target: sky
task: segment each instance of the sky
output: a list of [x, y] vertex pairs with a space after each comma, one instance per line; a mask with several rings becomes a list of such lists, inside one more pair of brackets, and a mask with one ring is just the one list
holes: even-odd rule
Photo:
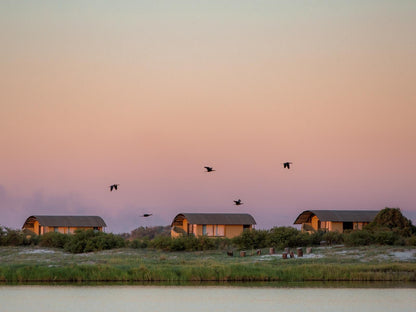
[[[416, 224], [416, 2], [412, 0], [310, 1], [183, 0], [173, 1], [6, 1], [0, 3], [0, 225], [20, 229], [28, 216], [35, 215], [99, 215], [106, 221], [108, 232], [129, 232], [140, 226], [168, 225], [180, 212], [202, 212], [251, 213], [259, 230], [278, 226], [290, 226], [302, 211], [315, 209], [378, 210], [388, 207], [397, 207]], [[204, 173], [204, 166], [213, 166], [216, 172]], [[109, 185], [119, 183], [119, 190], [110, 192]], [[281, 164], [287, 161], [294, 163], [288, 171]], [[239, 198], [244, 204], [238, 207], [232, 204]], [[144, 213], [153, 213], [151, 218], [139, 217]]]

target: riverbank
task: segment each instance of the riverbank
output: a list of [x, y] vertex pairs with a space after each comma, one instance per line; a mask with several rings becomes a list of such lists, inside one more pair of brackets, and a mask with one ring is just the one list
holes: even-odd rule
[[259, 256], [255, 251], [246, 251], [246, 257], [241, 257], [235, 252], [232, 258], [223, 251], [185, 252], [167, 252], [145, 249], [123, 249], [81, 254], [66, 253], [61, 250], [32, 247], [0, 247], [0, 281], [5, 283], [66, 282], [124, 282], [159, 281], [174, 282], [207, 281], [233, 282], [238, 281], [272, 281], [291, 282], [314, 281], [393, 281], [416, 282], [416, 248], [375, 246], [359, 248], [348, 248], [341, 246], [321, 247], [312, 249], [312, 253], [290, 259], [282, 259], [280, 250], [274, 255], [267, 254], [268, 250], [263, 250]]

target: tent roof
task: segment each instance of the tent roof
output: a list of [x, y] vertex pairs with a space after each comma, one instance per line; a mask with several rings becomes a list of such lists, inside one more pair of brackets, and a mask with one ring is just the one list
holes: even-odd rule
[[102, 218], [98, 216], [61, 216], [39, 215], [30, 216], [26, 221], [24, 225], [33, 223], [36, 219], [42, 226], [52, 226], [73, 227], [106, 227], [106, 224]]
[[185, 218], [191, 224], [214, 224], [235, 225], [239, 225], [241, 224], [245, 225], [252, 224], [256, 224], [255, 220], [250, 214], [240, 213], [179, 213], [174, 219], [172, 223], [172, 227], [175, 221], [181, 221]]
[[310, 222], [311, 217], [315, 215], [321, 221], [347, 222], [369, 222], [373, 221], [375, 217], [379, 212], [378, 210], [308, 210], [301, 213], [297, 218], [293, 224], [300, 224]]

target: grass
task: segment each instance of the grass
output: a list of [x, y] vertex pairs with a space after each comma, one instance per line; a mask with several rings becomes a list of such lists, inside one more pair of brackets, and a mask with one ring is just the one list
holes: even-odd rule
[[[401, 247], [378, 247], [348, 248], [341, 246], [334, 247], [315, 248], [312, 255], [306, 255], [302, 258], [284, 260], [279, 253], [272, 256], [266, 254], [267, 250], [263, 250], [262, 255], [258, 256], [254, 251], [247, 251], [248, 257], [230, 257], [223, 251], [187, 252], [167, 252], [145, 249], [121, 249], [83, 254], [70, 254], [57, 249], [48, 249], [36, 247], [0, 247], [0, 281], [8, 283], [33, 282], [120, 282], [164, 281], [168, 282], [233, 281], [273, 281], [290, 282], [313, 281], [416, 281], [416, 249]], [[405, 258], [397, 258], [399, 254], [408, 256]]]

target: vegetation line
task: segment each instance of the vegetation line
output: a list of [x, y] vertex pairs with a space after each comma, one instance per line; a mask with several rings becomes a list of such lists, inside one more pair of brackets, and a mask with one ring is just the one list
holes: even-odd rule
[[[149, 235], [149, 229], [142, 229], [131, 232], [137, 235], [143, 230], [147, 236], [124, 236], [92, 231], [79, 231], [72, 235], [51, 232], [40, 236], [0, 227], [0, 282], [9, 283], [48, 282], [184, 282], [204, 282], [208, 281], [223, 282], [268, 281], [291, 282], [316, 281], [391, 281], [416, 282], [416, 264], [415, 260], [416, 228], [410, 221], [403, 217], [398, 209], [386, 208], [379, 213], [375, 220], [362, 230], [341, 233], [335, 232], [320, 232], [306, 233], [290, 227], [276, 227], [269, 230], [257, 230], [245, 231], [239, 236], [232, 239], [188, 236], [173, 238], [165, 234]], [[308, 247], [319, 250], [314, 258], [300, 257], [295, 259], [284, 259], [275, 255], [266, 259], [262, 255], [270, 252], [299, 247]], [[409, 255], [406, 261], [391, 260], [398, 248]], [[342, 250], [335, 247], [317, 247], [343, 244]], [[353, 252], [348, 257], [345, 252]], [[294, 254], [289, 253], [290, 258], [294, 258]]]
[[217, 282], [266, 281], [299, 282], [306, 281], [397, 281], [416, 282], [416, 263], [366, 264], [312, 264], [276, 266], [272, 264], [260, 265], [255, 263], [247, 264], [233, 264], [223, 265], [218, 263], [209, 266], [191, 265], [161, 265], [115, 267], [110, 265], [73, 265], [65, 267], [51, 267], [27, 265], [9, 265], [0, 267], [0, 281], [8, 283], [31, 282], [165, 282], [215, 281]]

